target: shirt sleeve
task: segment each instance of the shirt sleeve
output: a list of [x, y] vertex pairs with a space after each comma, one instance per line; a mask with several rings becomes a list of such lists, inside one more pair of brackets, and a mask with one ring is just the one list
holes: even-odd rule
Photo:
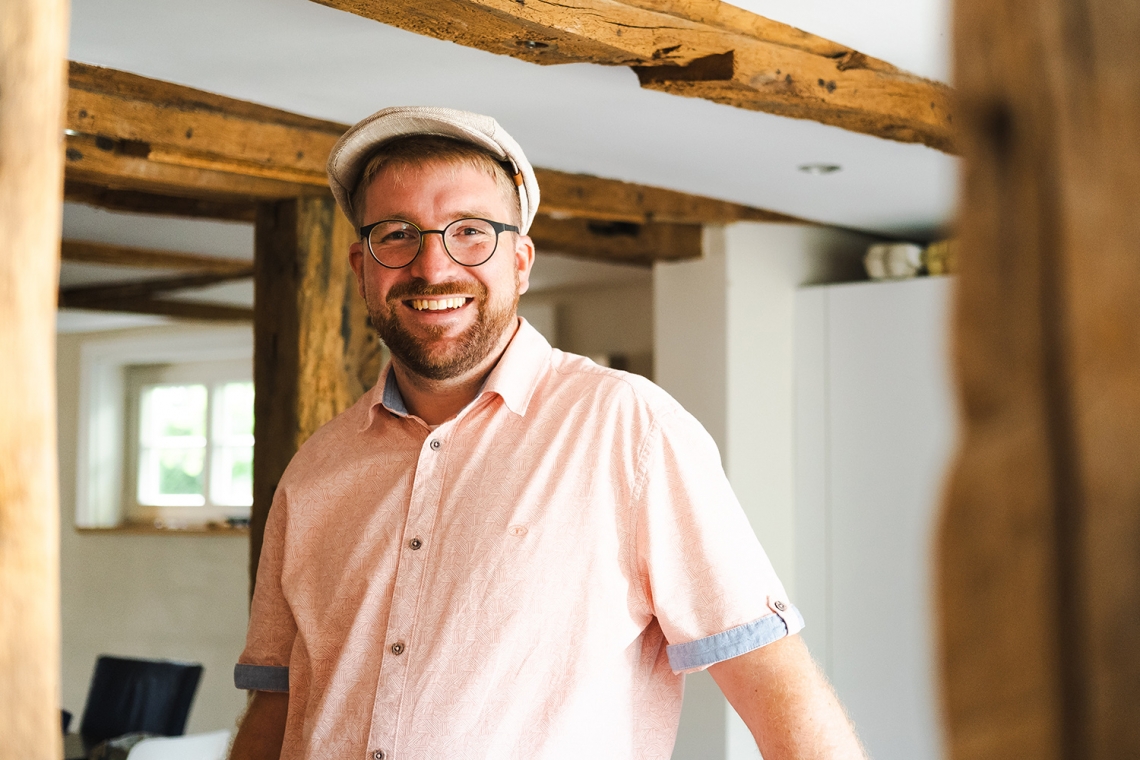
[[292, 612], [284, 595], [281, 582], [285, 544], [287, 508], [284, 488], [278, 490], [268, 516], [258, 568], [245, 647], [234, 670], [235, 685], [238, 689], [287, 692], [289, 688], [289, 660], [297, 630]]
[[726, 478], [716, 445], [698, 421], [681, 408], [659, 417], [651, 427], [640, 458], [635, 503], [638, 570], [653, 611], [669, 643], [667, 652], [671, 668], [678, 673], [698, 671], [800, 631], [803, 619], [789, 600]]

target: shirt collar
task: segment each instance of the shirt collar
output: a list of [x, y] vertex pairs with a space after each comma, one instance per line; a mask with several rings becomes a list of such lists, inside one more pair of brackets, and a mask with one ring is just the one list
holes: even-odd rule
[[[518, 329], [498, 362], [485, 381], [477, 398], [486, 393], [495, 393], [501, 397], [508, 409], [520, 416], [525, 416], [528, 406], [552, 352], [551, 346], [541, 334], [524, 319], [520, 317]], [[400, 417], [410, 416], [389, 362], [382, 371], [376, 385], [369, 391], [370, 397], [367, 414], [361, 430], [365, 430], [372, 426], [380, 407]]]
[[[364, 433], [373, 425], [381, 407], [385, 407], [393, 413], [402, 416], [407, 416], [407, 411], [396, 385], [394, 374], [391, 370], [390, 360], [381, 371], [377, 382], [366, 394], [368, 401], [365, 415], [359, 430]], [[393, 411], [392, 406], [396, 398], [386, 398], [390, 387], [399, 398], [398, 411]]]
[[551, 357], [552, 348], [544, 337], [524, 319], [520, 317], [518, 330], [485, 382], [481, 393], [497, 393], [511, 411], [520, 416], [524, 416]]

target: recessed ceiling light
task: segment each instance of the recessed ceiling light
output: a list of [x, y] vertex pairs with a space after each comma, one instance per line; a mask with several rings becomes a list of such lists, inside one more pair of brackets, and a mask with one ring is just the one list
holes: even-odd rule
[[843, 168], [839, 165], [819, 163], [805, 164], [798, 167], [801, 172], [813, 175], [824, 175], [834, 173], [839, 171]]

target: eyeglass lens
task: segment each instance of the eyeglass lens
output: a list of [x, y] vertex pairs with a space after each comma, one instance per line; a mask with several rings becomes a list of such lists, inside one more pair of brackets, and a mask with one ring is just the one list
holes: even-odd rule
[[[498, 232], [487, 221], [479, 219], [460, 219], [449, 224], [442, 232], [443, 243], [446, 251], [456, 262], [466, 266], [476, 266], [485, 262], [496, 251]], [[424, 233], [410, 223], [398, 220], [380, 222], [370, 230], [368, 241], [371, 252], [381, 264], [387, 267], [396, 268], [408, 265], [420, 251]]]

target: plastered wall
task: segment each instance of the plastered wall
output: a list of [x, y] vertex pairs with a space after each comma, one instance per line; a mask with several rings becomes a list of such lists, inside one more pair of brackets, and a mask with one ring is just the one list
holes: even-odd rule
[[554, 289], [525, 294], [520, 300], [520, 309], [535, 305], [549, 305], [554, 308], [557, 337], [552, 342], [557, 348], [591, 357], [620, 354], [631, 359], [630, 370], [651, 376], [653, 343], [653, 289], [651, 281], [610, 285], [594, 285]]
[[85, 335], [75, 334], [57, 337], [61, 526], [62, 706], [75, 714], [73, 730], [78, 727], [96, 657], [100, 654], [179, 659], [204, 663], [205, 671], [186, 729], [190, 733], [233, 727], [245, 704], [245, 694], [232, 686], [232, 667], [243, 646], [247, 619], [247, 540], [242, 536], [94, 534], [76, 532], [74, 518], [79, 391], [79, 347]]

